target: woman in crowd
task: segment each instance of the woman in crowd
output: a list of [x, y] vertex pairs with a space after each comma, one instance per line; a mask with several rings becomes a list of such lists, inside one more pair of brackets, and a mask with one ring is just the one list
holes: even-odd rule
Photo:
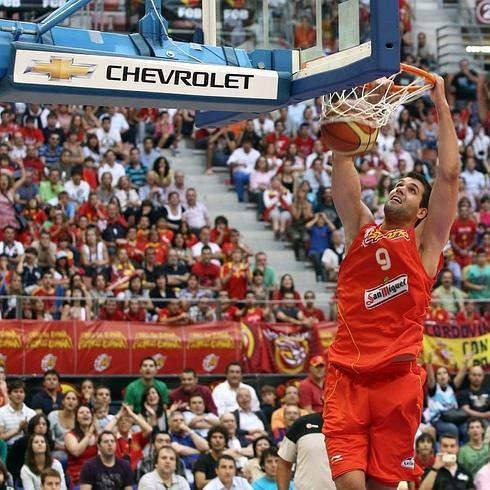
[[69, 302], [64, 305], [62, 311], [61, 316], [61, 320], [72, 320], [87, 321], [91, 319], [91, 312], [84, 297], [84, 292], [78, 288], [74, 288], [71, 293], [71, 297]]
[[273, 177], [276, 173], [276, 169], [270, 169], [269, 165], [265, 156], [260, 156], [257, 160], [254, 167], [250, 175], [249, 184], [249, 195], [250, 201], [257, 204], [257, 218], [260, 220], [265, 209], [264, 205], [263, 196], [264, 192], [269, 188]]
[[22, 227], [17, 218], [17, 212], [14, 205], [14, 197], [17, 191], [23, 184], [25, 180], [25, 170], [22, 161], [19, 161], [19, 165], [21, 172], [21, 177], [16, 181], [9, 175], [5, 173], [0, 174], [0, 228], [2, 235], [5, 227], [10, 226], [19, 232]]
[[163, 207], [165, 217], [169, 228], [174, 231], [178, 231], [182, 222], [182, 217], [185, 210], [180, 201], [180, 195], [174, 191], [169, 193], [167, 197], [168, 203]]
[[81, 468], [85, 462], [97, 455], [97, 430], [94, 419], [92, 409], [85, 405], [79, 405], [75, 412], [75, 421], [73, 430], [66, 433], [65, 438], [65, 449], [68, 456], [67, 473], [70, 478], [71, 488], [79, 484], [79, 479]]
[[96, 273], [107, 273], [107, 269], [109, 265], [109, 257], [106, 245], [99, 237], [97, 228], [94, 226], [89, 226], [85, 234], [85, 243], [81, 248], [80, 252], [81, 264], [85, 272], [86, 283], [87, 286]]
[[141, 414], [149, 425], [153, 427], [153, 431], [157, 430], [168, 431], [168, 422], [166, 408], [159, 392], [155, 387], [149, 385], [142, 394], [141, 405], [143, 408]]
[[101, 203], [105, 206], [109, 204], [115, 195], [115, 193], [112, 184], [113, 178], [111, 172], [104, 172], [101, 177], [100, 183], [97, 189], [97, 195]]
[[22, 286], [22, 282], [21, 277], [18, 273], [12, 272], [9, 283], [1, 288], [0, 292], [0, 296], [5, 296], [2, 300], [2, 319], [15, 319], [16, 317], [17, 306], [19, 302], [19, 297], [25, 295], [24, 290]]
[[93, 380], [86, 378], [88, 379], [83, 380], [80, 386], [80, 392], [81, 394], [80, 399], [80, 403], [93, 409], [95, 402], [95, 386]]
[[70, 431], [74, 429], [75, 421], [75, 412], [79, 403], [77, 393], [73, 390], [69, 390], [63, 394], [62, 401], [62, 409], [52, 411], [48, 416], [48, 420], [50, 424], [51, 436], [54, 442], [54, 446], [53, 457], [54, 457], [63, 463], [67, 460], [67, 456], [65, 448], [65, 435]]
[[92, 133], [93, 134], [88, 134], [87, 139], [86, 146], [83, 147], [83, 151], [84, 159], [88, 157], [92, 158], [97, 168], [100, 164], [102, 159], [102, 155], [100, 151], [99, 141], [97, 135]]
[[294, 299], [297, 305], [301, 304], [301, 296], [299, 292], [295, 290], [294, 280], [291, 274], [284, 274], [280, 280], [279, 288], [273, 292], [272, 299], [274, 301], [281, 301], [284, 297], [284, 293], [291, 293], [294, 295]]
[[286, 234], [291, 222], [292, 196], [288, 189], [284, 188], [281, 183], [280, 176], [276, 175], [271, 181], [270, 189], [263, 192], [263, 200], [265, 209], [264, 214], [264, 221], [271, 221], [274, 234], [276, 239], [286, 240], [287, 235]]
[[297, 188], [291, 209], [292, 222], [288, 230], [289, 236], [293, 244], [293, 249], [297, 260], [305, 260], [306, 256], [305, 242], [308, 237], [308, 233], [305, 225], [313, 218], [313, 209], [312, 204], [308, 201], [306, 193], [302, 188]]
[[133, 224], [135, 217], [140, 214], [141, 201], [137, 192], [131, 185], [131, 183], [128, 177], [124, 175], [119, 178], [115, 192], [115, 196], [119, 203], [120, 209], [126, 219], [131, 223], [128, 224]]
[[41, 490], [41, 473], [46, 469], [51, 468], [57, 471], [61, 478], [61, 489], [66, 490], [66, 486], [63, 468], [60, 462], [52, 457], [47, 436], [36, 433], [29, 438], [25, 458], [25, 462], [21, 469], [21, 477], [22, 485], [24, 490]]
[[7, 458], [7, 466], [15, 482], [19, 481], [21, 469], [24, 463], [27, 448], [29, 439], [34, 435], [47, 436], [50, 448], [51, 450], [54, 446], [54, 445], [50, 438], [50, 424], [48, 418], [43, 414], [38, 414], [29, 420], [27, 427], [26, 435], [16, 440], [9, 450]]
[[254, 440], [252, 445], [253, 449], [253, 458], [249, 459], [243, 469], [243, 473], [245, 478], [251, 483], [263, 477], [265, 474], [260, 465], [260, 458], [264, 450], [274, 446], [270, 438], [266, 436], [261, 436]]
[[154, 161], [153, 166], [153, 170], [158, 176], [158, 182], [161, 187], [165, 188], [169, 186], [172, 181], [173, 175], [170, 165], [167, 159], [163, 155]]
[[68, 133], [67, 139], [63, 145], [63, 149], [70, 151], [70, 155], [69, 160], [71, 166], [79, 165], [83, 164], [84, 154], [80, 139], [78, 141], [78, 136], [76, 132], [73, 131]]

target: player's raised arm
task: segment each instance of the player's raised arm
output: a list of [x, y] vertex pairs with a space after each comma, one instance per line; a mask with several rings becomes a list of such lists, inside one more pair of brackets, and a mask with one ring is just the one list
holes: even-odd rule
[[334, 153], [332, 176], [332, 188], [334, 203], [344, 228], [345, 233], [346, 251], [349, 247], [362, 226], [369, 223], [374, 222], [374, 217], [367, 207], [361, 200], [361, 186], [358, 174], [355, 168], [353, 159], [354, 158]]
[[440, 255], [449, 237], [450, 229], [456, 215], [458, 191], [458, 178], [460, 171], [459, 151], [457, 138], [449, 106], [445, 97], [444, 82], [442, 78], [437, 76], [435, 86], [432, 93], [432, 97], [438, 114], [439, 124], [439, 138], [438, 149], [439, 163], [429, 203], [427, 219], [421, 228], [419, 246], [424, 267], [428, 274], [432, 276], [436, 274]]

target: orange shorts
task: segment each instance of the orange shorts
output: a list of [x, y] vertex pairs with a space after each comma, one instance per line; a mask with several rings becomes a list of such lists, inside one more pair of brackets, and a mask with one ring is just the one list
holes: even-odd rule
[[427, 374], [414, 362], [401, 362], [392, 364], [385, 369], [373, 373], [357, 374], [329, 366], [326, 380], [324, 398], [325, 402], [323, 414], [324, 423], [323, 427], [331, 470], [334, 479], [350, 471], [357, 470], [365, 471], [366, 475], [388, 486], [397, 486], [400, 481], [412, 481], [423, 472], [414, 464], [414, 440], [421, 418], [423, 403], [423, 385]]

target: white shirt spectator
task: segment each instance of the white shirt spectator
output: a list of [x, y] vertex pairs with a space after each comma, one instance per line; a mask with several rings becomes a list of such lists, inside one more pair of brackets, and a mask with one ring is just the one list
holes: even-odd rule
[[321, 174], [317, 175], [312, 169], [306, 171], [304, 178], [309, 184], [313, 192], [317, 192], [321, 187], [331, 187], [331, 178], [325, 170], [322, 170]]
[[[202, 249], [203, 248], [205, 244], [201, 241], [193, 245], [191, 249], [191, 253], [193, 258], [198, 257], [201, 255]], [[211, 249], [212, 254], [218, 253], [222, 251], [219, 245], [213, 242], [210, 242], [207, 244]], [[211, 262], [219, 266], [221, 265], [220, 261], [212, 258]]]
[[103, 154], [109, 149], [113, 148], [117, 144], [121, 143], [121, 136], [119, 132], [111, 129], [110, 128], [109, 132], [105, 132], [102, 128], [98, 128], [95, 132], [99, 141], [100, 152]]
[[209, 422], [209, 423], [217, 425], [219, 422], [219, 418], [212, 413], [203, 413], [202, 415], [198, 415], [191, 411], [184, 411], [183, 414], [185, 421], [186, 425], [190, 427], [196, 433], [205, 439], [207, 437], [209, 429], [192, 428], [190, 424], [196, 417], [204, 417], [205, 421]]
[[385, 155], [393, 150], [393, 145], [395, 141], [395, 137], [393, 135], [389, 134], [385, 135], [380, 132], [377, 139], [378, 149], [381, 155]]
[[235, 164], [239, 166], [234, 169], [234, 171], [240, 171], [249, 174], [254, 170], [255, 165], [257, 161], [260, 156], [260, 152], [259, 152], [252, 147], [249, 152], [245, 152], [243, 148], [239, 147], [240, 148], [235, 149], [228, 159], [227, 165]]
[[[26, 464], [24, 464], [21, 469], [20, 477], [21, 475], [22, 485], [24, 490], [41, 490], [41, 478], [40, 474], [34, 474]], [[51, 468], [55, 470], [60, 474], [61, 480], [61, 490], [66, 490], [66, 486], [64, 473], [63, 468], [61, 464], [57, 459], [53, 459], [53, 464], [52, 462]]]
[[259, 418], [253, 411], [246, 412], [239, 408], [239, 420], [240, 424], [239, 429], [246, 431], [251, 431], [260, 430], [264, 431], [265, 429], [263, 422]]
[[297, 130], [304, 120], [304, 112], [307, 107], [307, 104], [303, 102], [291, 105], [288, 108], [288, 114], [292, 121], [294, 126], [294, 129]]
[[102, 175], [106, 172], [109, 172], [112, 176], [112, 186], [113, 188], [117, 186], [121, 177], [126, 175], [124, 167], [120, 163], [116, 162], [111, 166], [106, 163], [101, 166], [98, 171], [98, 175], [99, 183], [102, 179]]
[[[253, 490], [253, 488], [248, 482], [245, 478], [239, 477], [234, 477], [233, 482], [229, 490]], [[216, 477], [209, 482], [204, 488], [203, 490], [228, 490], [219, 479], [220, 478]]]
[[[226, 412], [232, 412], [239, 408], [236, 398], [238, 389], [236, 390], [231, 387], [228, 381], [224, 381], [216, 386], [212, 392], [212, 396], [220, 416]], [[249, 390], [252, 398], [251, 403], [251, 407], [252, 411], [258, 411], [260, 407], [258, 398], [254, 388], [244, 383], [240, 383], [239, 388], [244, 388]]]
[[475, 152], [476, 158], [486, 161], [488, 157], [488, 154], [490, 146], [490, 137], [486, 134], [484, 129], [480, 128], [477, 132], [473, 141], [472, 144]]
[[311, 166], [316, 158], [322, 158], [323, 162], [323, 167], [326, 169], [329, 165], [328, 160], [332, 153], [331, 151], [327, 151], [329, 152], [324, 152], [322, 156], [317, 153], [312, 153], [306, 157], [305, 165], [307, 170], [310, 169]]
[[179, 475], [173, 474], [172, 477], [172, 483], [170, 487], [167, 487], [158, 473], [156, 469], [151, 472], [143, 475], [139, 482], [138, 486], [138, 490], [157, 490], [162, 489], [171, 490], [190, 490], [189, 484], [185, 478]]
[[208, 225], [209, 217], [209, 213], [205, 205], [201, 202], [197, 202], [195, 206], [191, 207], [186, 205], [186, 210], [183, 215], [183, 220], [187, 222], [188, 226], [192, 229], [199, 229], [204, 226]]
[[468, 170], [468, 169], [459, 174], [464, 178], [466, 190], [468, 192], [475, 196], [479, 195], [484, 191], [486, 187], [486, 183], [484, 174], [477, 170]]
[[74, 180], [70, 180], [65, 183], [64, 188], [68, 195], [70, 200], [78, 204], [79, 205], [88, 200], [89, 195], [90, 191], [90, 187], [88, 183], [83, 180], [77, 185], [72, 181]]
[[266, 117], [263, 123], [260, 122], [259, 119], [254, 119], [254, 130], [256, 134], [260, 137], [262, 137], [270, 133], [274, 132], [274, 124], [272, 120], [270, 118]]
[[160, 151], [154, 148], [148, 153], [145, 152], [143, 144], [138, 144], [138, 148], [140, 151], [140, 162], [149, 169], [153, 168], [153, 165], [156, 159], [160, 157], [161, 155]]
[[15, 240], [10, 244], [5, 243], [7, 242], [1, 241], [0, 244], [0, 255], [6, 255], [9, 257], [15, 257], [22, 256], [24, 253], [24, 247], [21, 242]]
[[111, 125], [110, 130], [120, 133], [125, 132], [129, 129], [129, 125], [124, 115], [120, 112], [116, 112], [112, 115], [108, 114], [110, 113], [105, 113], [100, 116], [100, 122], [105, 117], [109, 117], [111, 120]]
[[[0, 408], [0, 431], [3, 433], [7, 433], [18, 428], [21, 422], [28, 421], [37, 414], [33, 409], [32, 409], [23, 404], [20, 410], [16, 411], [8, 402], [8, 404]], [[18, 439], [24, 435], [21, 431], [20, 433], [10, 438], [5, 442], [10, 446]]]
[[399, 175], [400, 164], [400, 160], [404, 160], [406, 165], [405, 170], [407, 173], [413, 170], [414, 162], [412, 156], [406, 151], [402, 149], [399, 153], [391, 152], [386, 155], [385, 162], [389, 170], [395, 174]]

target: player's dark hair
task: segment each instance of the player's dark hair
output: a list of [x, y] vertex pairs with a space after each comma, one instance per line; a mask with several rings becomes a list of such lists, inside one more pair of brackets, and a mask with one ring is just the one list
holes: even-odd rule
[[430, 196], [431, 195], [432, 187], [430, 184], [422, 174], [418, 172], [412, 171], [405, 176], [417, 180], [422, 183], [424, 190], [421, 201], [420, 206], [422, 208], [428, 208]]

